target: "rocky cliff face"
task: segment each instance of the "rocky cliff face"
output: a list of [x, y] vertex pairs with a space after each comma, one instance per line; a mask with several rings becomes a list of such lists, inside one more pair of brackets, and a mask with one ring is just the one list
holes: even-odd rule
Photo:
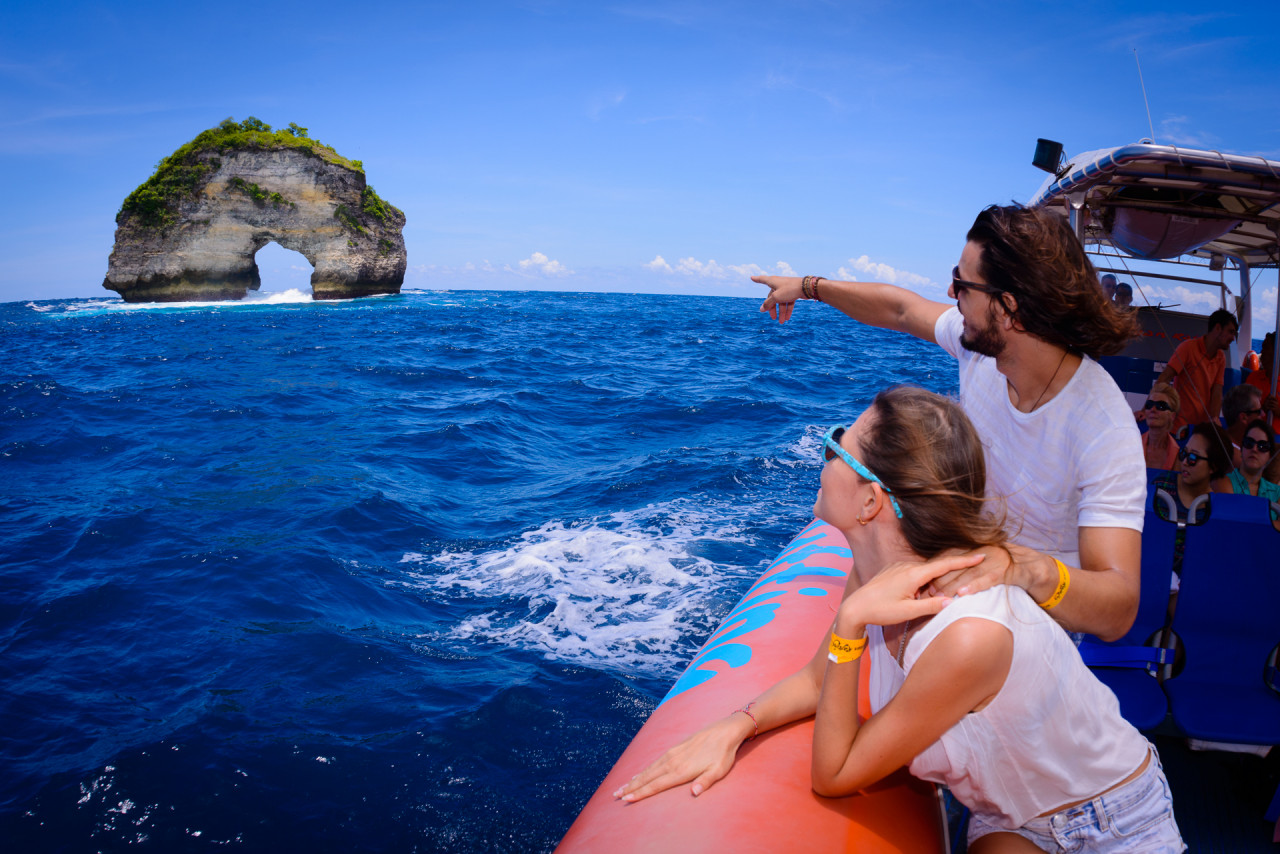
[[215, 300], [241, 299], [261, 284], [254, 253], [271, 241], [305, 256], [314, 268], [311, 280], [314, 299], [338, 299], [399, 292], [406, 268], [406, 252], [402, 234], [405, 218], [401, 211], [381, 200], [367, 185], [358, 162], [318, 155], [315, 147], [290, 145], [270, 146], [271, 134], [241, 132], [225, 138], [233, 141], [220, 147], [185, 147], [163, 162], [155, 177], [129, 197], [121, 211], [104, 287], [118, 292], [128, 302]]

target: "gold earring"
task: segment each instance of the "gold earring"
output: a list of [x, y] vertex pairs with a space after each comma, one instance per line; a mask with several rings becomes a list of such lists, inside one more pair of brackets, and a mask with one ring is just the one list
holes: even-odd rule
[[858, 523], [863, 526], [867, 525], [867, 521], [863, 519], [861, 515], [860, 514], [857, 518]]

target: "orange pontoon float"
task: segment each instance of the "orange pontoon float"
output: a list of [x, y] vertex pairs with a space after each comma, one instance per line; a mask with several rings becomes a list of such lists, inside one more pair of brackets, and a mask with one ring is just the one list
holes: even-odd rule
[[[763, 852], [804, 851], [921, 854], [947, 851], [946, 819], [935, 787], [900, 771], [863, 794], [829, 799], [814, 794], [809, 783], [813, 718], [772, 731], [742, 745], [732, 772], [694, 799], [687, 783], [632, 805], [615, 800], [611, 793], [669, 748], [704, 725], [735, 710], [810, 659], [832, 621], [851, 567], [851, 555], [842, 533], [817, 520], [794, 538], [735, 607], [652, 714], [575, 821], [557, 849], [562, 854], [627, 854], [631, 852]], [[864, 666], [861, 715], [869, 716], [866, 700], [868, 667]]]

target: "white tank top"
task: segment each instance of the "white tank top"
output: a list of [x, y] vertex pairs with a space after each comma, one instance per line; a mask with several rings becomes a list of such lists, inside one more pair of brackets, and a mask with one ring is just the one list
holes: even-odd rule
[[915, 777], [947, 785], [961, 802], [1002, 828], [1013, 829], [1046, 812], [1072, 802], [1088, 799], [1112, 787], [1139, 768], [1150, 748], [1145, 738], [1120, 715], [1117, 697], [1088, 670], [1066, 632], [1019, 588], [1000, 586], [955, 600], [909, 640], [903, 672], [877, 626], [868, 627], [872, 665], [870, 699], [873, 712], [879, 712], [897, 692], [919, 656], [946, 627], [964, 617], [987, 619], [1005, 626], [1013, 633], [1014, 647], [1010, 672], [996, 697], [981, 711], [968, 714], [911, 762], [910, 771]]

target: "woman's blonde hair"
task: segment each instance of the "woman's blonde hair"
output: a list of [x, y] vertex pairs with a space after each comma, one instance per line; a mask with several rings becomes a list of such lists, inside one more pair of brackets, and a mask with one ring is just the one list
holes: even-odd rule
[[1180, 408], [1180, 399], [1178, 393], [1170, 383], [1157, 383], [1151, 387], [1150, 394], [1160, 394], [1168, 398], [1171, 404], [1175, 416]]
[[971, 549], [1003, 543], [1006, 539], [1001, 520], [988, 513], [985, 495], [985, 461], [982, 445], [972, 424], [956, 402], [918, 387], [899, 386], [879, 392], [870, 407], [874, 415], [864, 432], [860, 447], [865, 465], [882, 480], [902, 507], [901, 530], [911, 549], [924, 558], [932, 558], [950, 549]]

